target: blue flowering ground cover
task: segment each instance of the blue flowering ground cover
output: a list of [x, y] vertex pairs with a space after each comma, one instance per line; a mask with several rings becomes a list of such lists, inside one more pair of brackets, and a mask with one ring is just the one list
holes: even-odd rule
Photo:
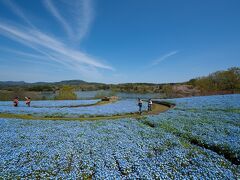
[[[34, 108], [38, 108], [59, 107], [65, 107], [70, 106], [85, 105], [92, 104], [96, 103], [100, 101], [100, 99], [96, 99], [92, 100], [47, 100], [31, 101], [31, 106]], [[0, 107], [4, 106], [7, 107], [12, 106], [13, 102], [11, 101], [0, 101]], [[26, 107], [25, 102], [23, 101], [19, 101], [19, 107]]]
[[[0, 179], [95, 179], [240, 179], [240, 173], [239, 157], [240, 145], [240, 115], [239, 111], [240, 95], [230, 95], [228, 96], [222, 96], [200, 97], [176, 99], [170, 100], [176, 103], [176, 107], [164, 113], [149, 116], [138, 119], [131, 118], [115, 120], [83, 121], [65, 121], [6, 119], [0, 118]], [[120, 105], [111, 104], [110, 106], [120, 107]]]
[[[0, 113], [23, 114], [27, 114], [44, 117], [42, 116], [75, 117], [93, 115], [101, 116], [107, 115], [111, 115], [127, 113], [136, 112], [138, 111], [137, 102], [136, 100], [130, 99], [123, 99], [125, 100], [120, 100], [116, 102], [99, 106], [73, 107], [75, 108], [69, 107], [65, 107], [63, 108], [59, 106], [65, 106], [67, 105], [72, 106], [80, 104], [92, 104], [97, 102], [100, 100], [87, 100], [67, 101], [62, 103], [62, 101], [38, 101], [32, 102], [32, 106], [31, 107], [27, 107], [23, 105], [14, 108], [10, 102], [0, 102]], [[143, 109], [147, 109], [147, 103], [143, 103]]]

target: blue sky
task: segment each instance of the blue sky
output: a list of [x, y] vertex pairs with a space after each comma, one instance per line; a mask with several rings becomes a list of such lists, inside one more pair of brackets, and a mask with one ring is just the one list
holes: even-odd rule
[[40, 0], [36, 1], [30, 0], [0, 0], [0, 80], [24, 81], [31, 82], [46, 81], [50, 82], [63, 80], [78, 79], [89, 81], [111, 83], [136, 82], [152, 82], [156, 83], [175, 82], [182, 82], [192, 78], [207, 75], [212, 72], [235, 66], [240, 66], [240, 0], [203, 0], [199, 1], [187, 0], [123, 0], [119, 1], [107, 0]]

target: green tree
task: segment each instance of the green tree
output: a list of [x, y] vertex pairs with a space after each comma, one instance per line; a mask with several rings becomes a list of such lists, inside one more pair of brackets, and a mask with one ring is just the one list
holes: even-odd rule
[[74, 88], [70, 86], [65, 85], [65, 86], [62, 87], [59, 91], [57, 96], [55, 96], [55, 99], [58, 100], [73, 100], [77, 99], [77, 96], [74, 92]]
[[[213, 91], [220, 91], [239, 92], [240, 90], [240, 68], [236, 67], [234, 67], [224, 71], [218, 71], [209, 75], [210, 76], [198, 78], [194, 81], [194, 85], [199, 88], [202, 92]], [[192, 83], [192, 81], [189, 81], [189, 83]]]
[[162, 90], [166, 97], [173, 97], [174, 95], [173, 86], [168, 84], [167, 85], [163, 85]]

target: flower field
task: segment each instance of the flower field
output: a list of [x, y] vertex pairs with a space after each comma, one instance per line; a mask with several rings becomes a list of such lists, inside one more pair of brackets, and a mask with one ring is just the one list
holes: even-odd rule
[[[46, 108], [50, 107], [52, 108], [72, 106], [83, 105], [93, 104], [98, 102], [101, 99], [97, 99], [95, 100], [50, 100], [32, 101], [31, 104], [32, 108]], [[5, 106], [5, 107], [8, 106], [8, 107], [12, 105], [12, 101], [0, 101], [0, 107]], [[26, 106], [24, 101], [19, 101], [19, 106], [22, 107], [26, 107]]]
[[[138, 111], [137, 102], [138, 101], [130, 99], [126, 99], [124, 100], [120, 100], [111, 104], [107, 104], [99, 106], [74, 107], [74, 108], [70, 107], [66, 107], [62, 108], [62, 106], [71, 106], [87, 104], [93, 104], [99, 101], [100, 100], [77, 100], [76, 102], [72, 101], [65, 101], [67, 102], [59, 101], [34, 101], [31, 103], [31, 107], [26, 107], [23, 102], [22, 102], [20, 107], [15, 107], [11, 106], [11, 102], [1, 102], [0, 105], [0, 113], [23, 114], [29, 114], [37, 116], [53, 116], [70, 117], [74, 117], [86, 115], [86, 116], [91, 115], [111, 115], [123, 113], [137, 112]], [[143, 108], [146, 109], [147, 107], [147, 103], [143, 103]]]
[[[0, 118], [0, 179], [36, 179], [54, 178], [67, 179], [240, 179], [240, 173], [240, 95], [229, 95], [227, 96], [217, 96], [171, 99], [176, 104], [175, 108], [158, 115], [147, 116], [137, 119], [129, 118], [114, 120], [82, 121], [66, 121], [6, 119]], [[107, 113], [111, 114], [137, 111], [136, 101], [130, 100], [123, 100], [115, 103], [96, 107], [64, 108], [60, 110], [70, 113], [76, 113], [81, 110], [90, 113]], [[1, 104], [0, 112], [23, 113], [33, 113], [37, 110], [45, 110], [36, 113], [47, 113], [47, 109], [51, 112], [60, 108], [34, 108], [20, 107], [13, 109]]]

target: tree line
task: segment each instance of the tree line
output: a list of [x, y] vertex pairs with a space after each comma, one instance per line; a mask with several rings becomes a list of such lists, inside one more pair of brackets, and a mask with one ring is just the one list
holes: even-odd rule
[[229, 92], [236, 93], [240, 92], [240, 68], [238, 67], [235, 67], [231, 68], [227, 69], [229, 70], [219, 71], [215, 72], [209, 75], [204, 77], [200, 77], [195, 79], [191, 79], [188, 83], [188, 84], [192, 85], [197, 88], [202, 92], [211, 92], [224, 91]]
[[[55, 95], [51, 99], [76, 99], [77, 97], [74, 91], [82, 91], [107, 90], [111, 92], [108, 94], [115, 94], [116, 92], [137, 93], [158, 93], [167, 98], [172, 97], [180, 97], [200, 95], [223, 94], [236, 93], [240, 93], [240, 67], [233, 67], [226, 70], [216, 72], [212, 73], [207, 76], [195, 78], [183, 83], [154, 84], [152, 83], [135, 83], [113, 84], [92, 83], [88, 83], [83, 81], [78, 85], [78, 81], [66, 81], [59, 83], [30, 84], [18, 85], [0, 85], [0, 100], [11, 100], [15, 96], [23, 97], [26, 96], [32, 96], [32, 99], [44, 99], [47, 97], [41, 96], [40, 92], [51, 92]], [[99, 93], [98, 96], [103, 96], [104, 93]]]

